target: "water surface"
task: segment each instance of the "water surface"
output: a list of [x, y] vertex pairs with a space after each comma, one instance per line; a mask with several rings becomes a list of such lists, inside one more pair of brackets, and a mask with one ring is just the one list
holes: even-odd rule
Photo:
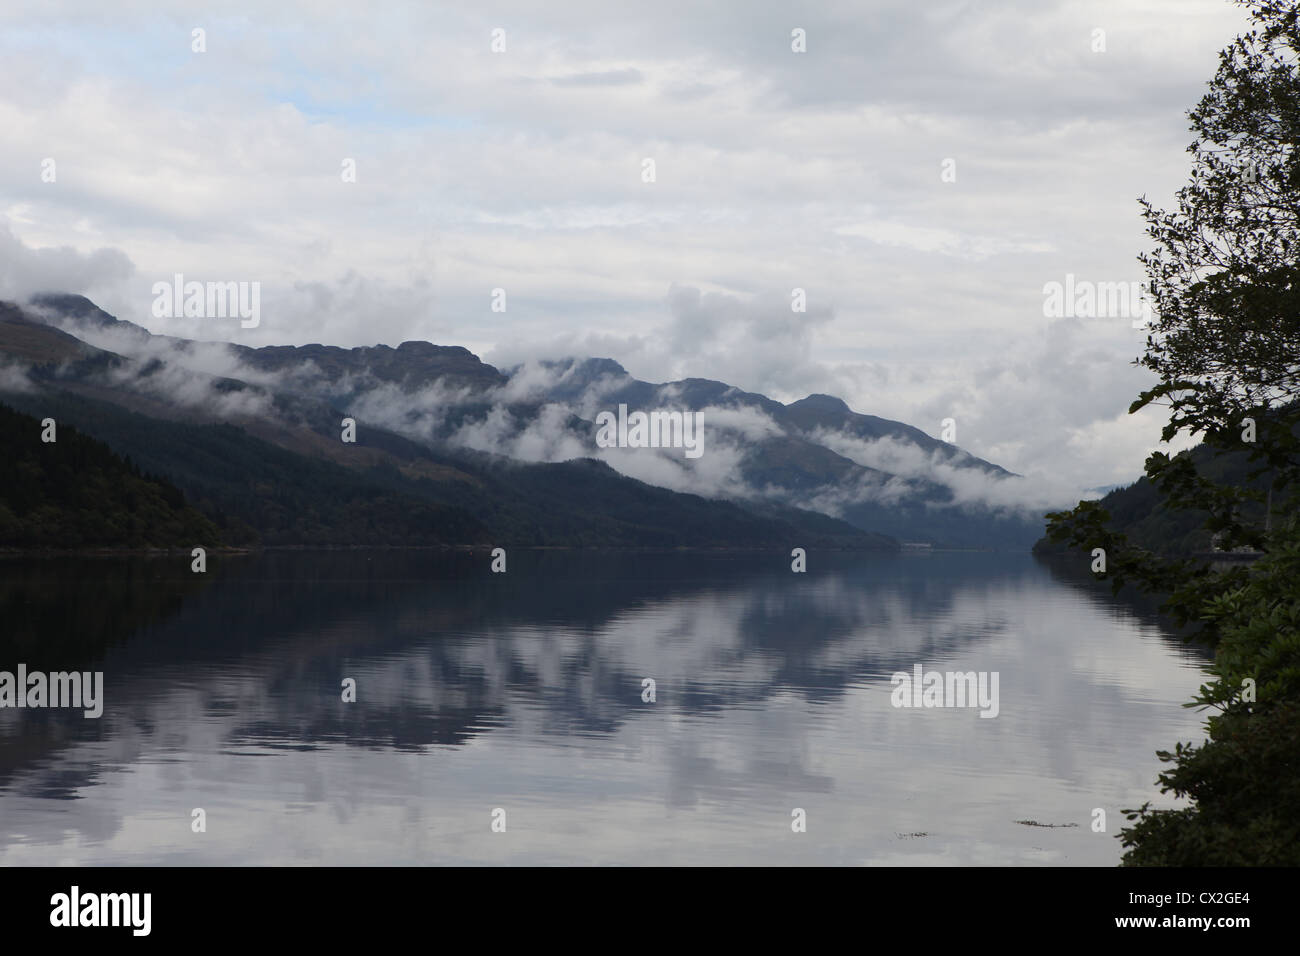
[[[788, 556], [510, 552], [507, 574], [491, 574], [487, 554], [355, 551], [212, 558], [205, 576], [189, 572], [189, 559], [9, 559], [0, 561], [0, 670], [102, 670], [106, 700], [98, 721], [67, 710], [0, 709], [0, 864], [1116, 864], [1123, 807], [1170, 804], [1155, 787], [1156, 750], [1203, 737], [1200, 714], [1180, 707], [1203, 681], [1203, 660], [1148, 615], [1061, 579], [1028, 554], [810, 555], [808, 574], [791, 574]], [[893, 708], [889, 676], [919, 663], [929, 669], [999, 673], [999, 716], [984, 720], [976, 710]], [[1092, 832], [1093, 808], [1106, 810], [1107, 833]], [[806, 812], [807, 832], [791, 832], [793, 809]], [[356, 680], [356, 703], [341, 700], [343, 679]], [[204, 809], [207, 832], [192, 832], [193, 809]], [[495, 809], [505, 810], [505, 833], [491, 830]], [[655, 680], [655, 702], [643, 701], [643, 679]]]

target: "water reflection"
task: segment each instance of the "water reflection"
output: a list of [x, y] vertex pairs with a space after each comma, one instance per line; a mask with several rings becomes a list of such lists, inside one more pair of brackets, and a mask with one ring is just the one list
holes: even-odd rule
[[[1122, 808], [1154, 798], [1155, 750], [1199, 735], [1199, 718], [1178, 706], [1200, 684], [1199, 659], [1153, 621], [1056, 579], [1030, 556], [814, 554], [807, 574], [791, 574], [786, 556], [511, 553], [507, 575], [491, 575], [482, 553], [359, 552], [277, 553], [212, 561], [207, 576], [190, 575], [187, 560], [0, 561], [0, 668], [104, 670], [107, 704], [98, 722], [64, 711], [0, 710], [0, 861], [7, 863], [445, 863], [449, 862], [738, 863], [1114, 863]], [[1001, 715], [981, 721], [973, 710], [898, 710], [890, 706], [888, 676], [913, 666], [1000, 672]], [[1090, 832], [1093, 807], [1108, 808], [1109, 835]], [[490, 810], [507, 809], [507, 833], [490, 832]], [[807, 810], [808, 833], [790, 832], [794, 807]], [[208, 833], [191, 832], [190, 812], [205, 809]], [[342, 679], [356, 679], [357, 703], [341, 701]], [[1022, 819], [1080, 825], [1053, 829], [1024, 828]], [[655, 679], [656, 702], [642, 701], [644, 678]]]

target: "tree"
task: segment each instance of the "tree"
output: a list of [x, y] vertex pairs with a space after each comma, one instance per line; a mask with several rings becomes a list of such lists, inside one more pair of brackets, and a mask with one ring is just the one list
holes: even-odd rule
[[1137, 364], [1154, 372], [1158, 381], [1132, 404], [1130, 413], [1152, 405], [1170, 409], [1162, 441], [1185, 433], [1219, 452], [1248, 451], [1257, 476], [1271, 478], [1270, 523], [1245, 521], [1242, 506], [1262, 492], [1206, 478], [1189, 455], [1152, 454], [1145, 472], [1171, 509], [1206, 511], [1205, 527], [1227, 548], [1247, 545], [1267, 554], [1253, 566], [1221, 571], [1203, 559], [1161, 559], [1109, 529], [1110, 516], [1094, 502], [1083, 502], [1072, 511], [1049, 515], [1049, 536], [1078, 548], [1106, 548], [1108, 574], [1116, 591], [1126, 583], [1165, 595], [1165, 607], [1179, 623], [1198, 624], [1197, 636], [1216, 647], [1215, 677], [1190, 705], [1219, 711], [1207, 723], [1209, 741], [1158, 755], [1174, 767], [1159, 776], [1163, 790], [1194, 801], [1185, 811], [1153, 811], [1148, 804], [1129, 813], [1135, 824], [1122, 833], [1127, 864], [1222, 864], [1300, 862], [1300, 831], [1294, 822], [1300, 782], [1300, 529], [1295, 520], [1300, 489], [1300, 239], [1300, 16], [1291, 3], [1236, 1], [1249, 8], [1253, 28], [1221, 52], [1218, 70], [1199, 104], [1191, 112], [1193, 170], [1172, 211], [1158, 210], [1144, 198], [1140, 202], [1155, 249], [1141, 256], [1156, 317]]

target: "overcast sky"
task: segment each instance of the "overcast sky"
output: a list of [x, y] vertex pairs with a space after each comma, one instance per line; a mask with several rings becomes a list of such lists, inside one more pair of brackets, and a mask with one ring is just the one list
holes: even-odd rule
[[[1094, 283], [1141, 280], [1136, 255], [1148, 246], [1136, 197], [1167, 205], [1188, 174], [1187, 119], [1227, 42], [1247, 25], [1243, 10], [1226, 0], [936, 0], [587, 2], [382, 3], [164, 4], [3, 1], [0, 20], [0, 298], [46, 289], [86, 293], [112, 313], [160, 332], [250, 344], [397, 344], [411, 338], [467, 347], [494, 364], [571, 354], [611, 357], [648, 381], [707, 376], [787, 401], [818, 391], [840, 395], [857, 411], [906, 421], [938, 437], [944, 417], [956, 419], [958, 445], [1021, 474], [1068, 474], [1082, 486], [1133, 479], [1160, 432], [1156, 414], [1125, 415], [1147, 379], [1129, 364], [1145, 339], [1128, 318], [1045, 319], [1043, 286], [1071, 274]], [[180, 272], [188, 279], [262, 283], [262, 323], [154, 318], [152, 284]], [[791, 311], [792, 289], [806, 290], [807, 312]], [[491, 311], [495, 288], [506, 290], [506, 312]], [[794, 29], [806, 31], [806, 53], [791, 50]], [[644, 159], [654, 160], [655, 182], [644, 182]]]

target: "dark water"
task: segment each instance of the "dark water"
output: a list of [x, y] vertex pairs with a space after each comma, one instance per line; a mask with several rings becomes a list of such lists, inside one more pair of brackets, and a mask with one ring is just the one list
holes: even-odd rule
[[[487, 555], [398, 552], [281, 553], [211, 560], [206, 576], [189, 573], [189, 558], [0, 560], [0, 670], [100, 670], [105, 674], [104, 714], [96, 721], [71, 710], [0, 709], [0, 864], [357, 864], [544, 863], [1115, 864], [1122, 809], [1150, 800], [1168, 806], [1155, 788], [1156, 750], [1201, 737], [1201, 716], [1180, 706], [1202, 681], [1201, 660], [1149, 618], [1056, 578], [1028, 555], [943, 554], [893, 557], [811, 554], [808, 574], [791, 574], [788, 557], [515, 553], [504, 576], [489, 573]], [[919, 663], [930, 669], [999, 673], [999, 714], [989, 719], [968, 708], [903, 709], [891, 705], [890, 675]], [[1092, 832], [1093, 808], [1105, 808], [1107, 833]], [[343, 679], [356, 680], [357, 702], [341, 701]], [[654, 703], [642, 701], [644, 677], [656, 680]], [[193, 809], [206, 813], [206, 833], [192, 831]], [[792, 832], [793, 809], [806, 813], [806, 832]], [[505, 810], [505, 833], [491, 829], [496, 808]]]

